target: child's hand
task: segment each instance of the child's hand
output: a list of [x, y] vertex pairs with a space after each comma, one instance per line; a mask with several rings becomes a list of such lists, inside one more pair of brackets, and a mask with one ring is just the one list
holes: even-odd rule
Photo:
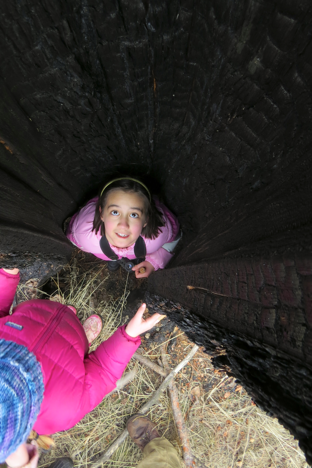
[[39, 454], [38, 445], [36, 441], [32, 441], [31, 444], [24, 443], [19, 446], [14, 453], [7, 457], [6, 461], [7, 465], [11, 467], [30, 468], [36, 468], [38, 464]]
[[[150, 262], [146, 261], [140, 263], [139, 264], [134, 266], [132, 269], [135, 273], [136, 278], [146, 278], [154, 271], [154, 267], [153, 266]], [[142, 268], [145, 268], [145, 271], [142, 273], [141, 274], [139, 270]]]
[[26, 446], [28, 453], [29, 457], [29, 461], [25, 467], [26, 468], [37, 468], [38, 464], [39, 456], [40, 455], [37, 442], [33, 440], [31, 443], [32, 444], [26, 444]]
[[146, 308], [146, 304], [142, 304], [135, 315], [130, 321], [127, 326], [125, 330], [128, 335], [132, 337], [136, 337], [154, 327], [161, 319], [166, 316], [156, 313], [147, 319], [142, 318]]

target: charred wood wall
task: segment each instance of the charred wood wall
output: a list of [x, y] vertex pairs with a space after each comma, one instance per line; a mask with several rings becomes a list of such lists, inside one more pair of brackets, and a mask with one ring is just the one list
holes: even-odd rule
[[[147, 293], [144, 298], [150, 311], [165, 313], [183, 329], [189, 337], [199, 345], [204, 345], [210, 354], [214, 355], [213, 362], [215, 366], [227, 371], [230, 375], [234, 375], [244, 386], [257, 404], [271, 415], [278, 418], [280, 422], [299, 438], [300, 447], [305, 451], [307, 460], [311, 460], [311, 380], [311, 371], [306, 365], [278, 348], [267, 344], [261, 335], [266, 333], [265, 326], [257, 320], [257, 309], [249, 308], [250, 314], [249, 321], [253, 320], [259, 323], [259, 339], [255, 339], [251, 334], [246, 334], [244, 330], [240, 333], [239, 328], [248, 322], [247, 316], [244, 322], [237, 312], [233, 314], [232, 306], [225, 304], [226, 300], [220, 298], [218, 305], [222, 304], [222, 309], [219, 320], [207, 319], [207, 313], [203, 315], [192, 312], [181, 304], [163, 297]], [[224, 325], [222, 313], [227, 315], [230, 323], [228, 329]], [[231, 315], [236, 315], [237, 326], [232, 328]], [[243, 303], [238, 306], [246, 312], [248, 307]], [[289, 337], [286, 329], [284, 334]]]
[[[211, 348], [212, 334], [201, 332], [209, 324], [216, 335], [232, 344], [226, 348], [234, 370], [267, 407], [275, 406], [279, 415], [301, 440], [306, 450], [311, 440], [311, 400], [302, 398], [299, 406], [292, 407], [291, 401], [301, 396], [295, 362], [307, 373], [305, 389], [311, 382], [311, 201], [311, 159], [312, 12], [309, 0], [258, 1], [248, 0], [174, 0], [170, 1], [126, 0], [4, 0], [1, 5], [0, 40], [0, 185], [1, 191], [0, 220], [1, 266], [19, 266], [37, 269], [42, 276], [63, 264], [70, 255], [71, 247], [63, 235], [62, 222], [99, 187], [105, 173], [120, 170], [152, 176], [158, 181], [168, 205], [179, 217], [183, 230], [183, 245], [168, 269], [153, 275], [148, 283], [150, 291], [182, 304], [188, 312], [188, 323], [181, 322], [195, 338]], [[283, 397], [269, 390], [271, 353], [249, 352], [236, 364], [243, 340], [246, 346], [270, 347], [290, 362], [288, 380], [299, 385], [285, 384]], [[251, 370], [252, 366], [262, 371], [267, 384], [261, 385]], [[187, 290], [187, 285], [204, 288]], [[287, 418], [291, 412], [299, 417]]]

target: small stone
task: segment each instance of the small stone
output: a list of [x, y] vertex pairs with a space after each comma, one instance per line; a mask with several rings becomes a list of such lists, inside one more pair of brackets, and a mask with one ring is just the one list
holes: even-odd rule
[[149, 339], [150, 337], [150, 333], [146, 333], [145, 336], [146, 339]]

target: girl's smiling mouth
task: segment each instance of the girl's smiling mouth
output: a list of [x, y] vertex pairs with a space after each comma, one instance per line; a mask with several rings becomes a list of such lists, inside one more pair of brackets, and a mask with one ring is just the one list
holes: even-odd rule
[[117, 236], [123, 239], [130, 237], [129, 236], [129, 235], [118, 233], [116, 233]]

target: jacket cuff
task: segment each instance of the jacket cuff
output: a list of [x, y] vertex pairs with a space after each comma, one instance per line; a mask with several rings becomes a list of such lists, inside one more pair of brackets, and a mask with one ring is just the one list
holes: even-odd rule
[[156, 271], [160, 268], [159, 266], [151, 256], [152, 255], [146, 255], [146, 256], [145, 260], [152, 264], [152, 267], [153, 265], [155, 271]]
[[7, 272], [2, 269], [0, 269], [0, 274], [1, 274], [9, 278], [15, 278], [19, 280], [20, 280], [20, 273], [16, 274], [12, 274]]
[[126, 333], [125, 329], [127, 325], [123, 325], [120, 329], [120, 330], [122, 334], [127, 340], [135, 343], [140, 345], [141, 344], [141, 340], [140, 336], [134, 337], [132, 337]]

